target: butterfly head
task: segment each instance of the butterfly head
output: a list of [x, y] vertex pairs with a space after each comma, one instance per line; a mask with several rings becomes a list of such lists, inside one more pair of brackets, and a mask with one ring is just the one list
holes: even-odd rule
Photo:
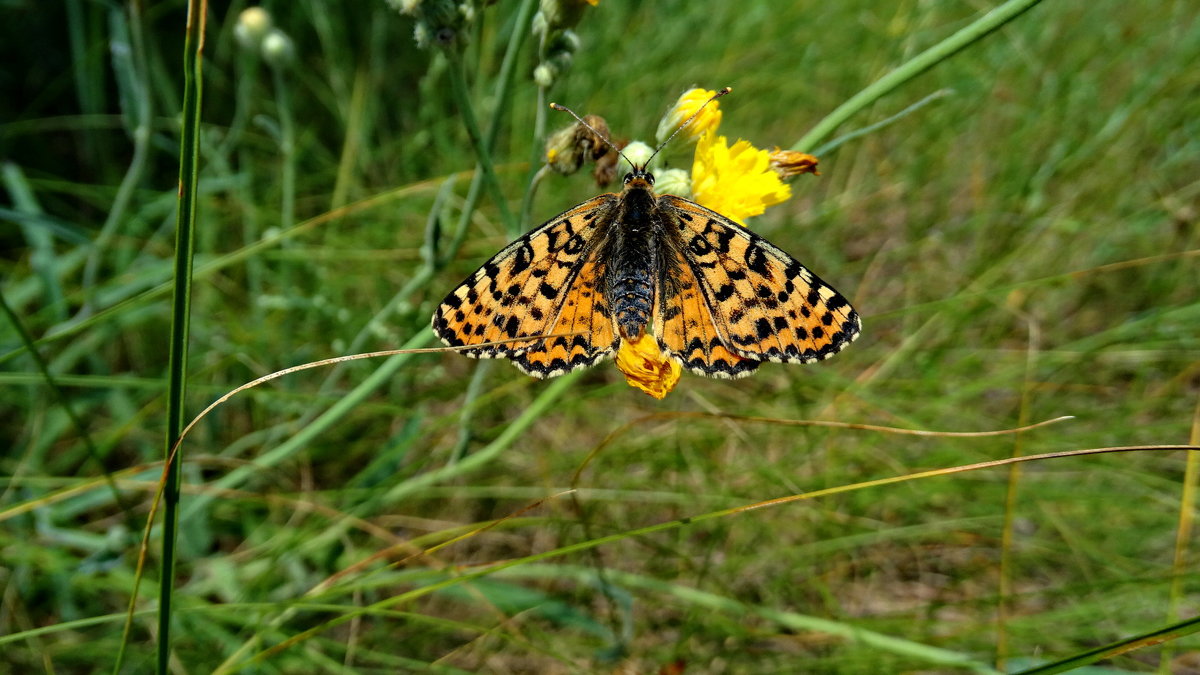
[[623, 184], [626, 190], [633, 189], [651, 189], [654, 184], [654, 175], [644, 167], [634, 166], [634, 170], [624, 175]]

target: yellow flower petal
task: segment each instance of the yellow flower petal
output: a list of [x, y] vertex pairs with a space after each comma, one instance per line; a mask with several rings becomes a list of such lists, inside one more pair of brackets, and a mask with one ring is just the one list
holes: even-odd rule
[[701, 136], [696, 148], [692, 173], [692, 192], [694, 201], [742, 224], [745, 218], [763, 213], [767, 207], [783, 202], [791, 196], [791, 190], [772, 169], [769, 152], [756, 148], [747, 141], [740, 140], [729, 147], [726, 138], [710, 131]]
[[636, 341], [623, 340], [615, 359], [617, 368], [624, 373], [628, 384], [658, 399], [664, 398], [676, 386], [681, 374], [681, 366], [662, 351], [656, 340], [647, 333], [643, 333]]
[[[656, 138], [659, 143], [663, 142], [718, 92], [710, 90], [694, 88], [684, 92], [659, 122], [656, 132]], [[716, 100], [703, 108], [684, 132], [686, 137], [694, 139], [706, 132], [716, 130], [723, 115]]]

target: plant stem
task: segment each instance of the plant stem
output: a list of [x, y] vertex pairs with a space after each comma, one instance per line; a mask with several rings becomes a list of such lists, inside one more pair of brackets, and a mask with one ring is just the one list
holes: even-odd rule
[[[526, 190], [524, 194], [519, 214], [520, 222], [527, 223], [531, 216], [533, 200], [544, 172], [543, 158], [546, 121], [547, 93], [547, 87], [539, 84], [537, 88], [530, 166]], [[539, 61], [544, 60], [546, 47], [546, 35], [544, 31], [539, 39], [538, 55]]]
[[[139, 529], [133, 519], [134, 509], [122, 496], [111, 473], [104, 464], [101, 454], [83, 422], [70, 403], [69, 399], [56, 380], [46, 362], [33, 345], [33, 340], [25, 326], [2, 294], [0, 294], [0, 308], [25, 346], [38, 369], [44, 382], [62, 407], [79, 436], [90, 459], [96, 463], [116, 503], [123, 513], [130, 532], [135, 532]], [[7, 478], [10, 486], [16, 475]]]
[[[523, 0], [514, 19], [512, 34], [508, 43], [497, 80], [495, 93], [497, 102], [482, 146], [489, 152], [494, 149], [504, 113], [508, 110], [512, 88], [511, 84], [518, 55], [528, 32], [536, 2], [532, 0]], [[465, 456], [474, 437], [472, 425], [476, 407], [472, 404], [482, 391], [484, 382], [491, 365], [484, 361], [476, 367], [466, 391], [460, 414], [458, 439], [450, 455], [449, 464], [455, 464]], [[450, 255], [456, 253], [465, 235], [469, 219], [478, 195], [478, 189], [474, 189], [468, 200], [469, 210], [465, 209], [458, 229], [455, 234]], [[507, 238], [513, 239], [519, 235], [527, 221], [522, 212], [515, 220], [503, 208]], [[476, 175], [471, 188], [476, 188], [480, 175]], [[480, 156], [479, 166], [484, 166], [484, 158]]]
[[1048, 675], [1065, 672], [1117, 656], [1142, 647], [1151, 646], [1174, 640], [1200, 631], [1200, 617], [1193, 618], [1097, 648], [1051, 663], [1020, 671], [1013, 675]]
[[[1195, 453], [1187, 453], [1185, 470], [1180, 500], [1173, 560], [1173, 572], [1168, 604], [1167, 621], [1177, 620], [1184, 595], [1184, 583], [1189, 573], [1188, 543], [1192, 540], [1195, 517], [1195, 510], [1198, 476], [1200, 472], [1200, 457]], [[1194, 409], [1189, 443], [1200, 445], [1200, 401]], [[1167, 645], [1162, 651], [1160, 658], [1160, 672], [1169, 672], [1175, 645]]]
[[900, 86], [965, 48], [980, 40], [1039, 3], [1042, 0], [1009, 0], [939, 43], [918, 55], [859, 92], [829, 114], [792, 146], [793, 150], [802, 151], [817, 146], [839, 126], [852, 116]]
[[293, 227], [295, 220], [295, 189], [296, 177], [295, 154], [295, 125], [290, 103], [290, 94], [284, 65], [275, 65], [271, 68], [280, 124], [281, 183], [282, 198], [281, 205], [280, 227], [285, 230]]
[[[202, 81], [202, 58], [207, 0], [189, 0], [184, 57], [184, 92], [179, 187], [175, 252], [175, 268], [169, 352], [165, 456], [169, 458], [173, 447], [187, 421], [184, 407], [190, 310], [190, 294], [194, 252]], [[162, 565], [160, 581], [157, 657], [157, 673], [165, 675], [169, 670], [171, 617], [181, 474], [182, 448], [170, 464], [164, 488], [164, 527], [162, 541]]]
[[[182, 517], [189, 518], [202, 511], [219, 495], [221, 490], [236, 488], [255, 475], [288, 459], [308, 447], [313, 440], [347, 416], [373, 392], [389, 383], [398, 371], [412, 360], [415, 354], [399, 354], [390, 357], [352, 390], [344, 395], [333, 405], [278, 446], [258, 455], [252, 463], [237, 468], [208, 485], [213, 489], [211, 493], [197, 496], [189, 502], [189, 507]], [[403, 345], [400, 349], [415, 349], [424, 347], [433, 340], [433, 333], [427, 330], [418, 333]]]
[[471, 471], [494, 459], [555, 404], [559, 398], [582, 375], [583, 371], [576, 371], [554, 379], [543, 390], [489, 445], [453, 464], [449, 464], [413, 477], [391, 489], [383, 498], [384, 503], [394, 503], [421, 488]]
[[867, 135], [886, 127], [904, 118], [937, 99], [954, 94], [952, 89], [941, 89], [930, 94], [896, 114], [878, 122], [847, 133], [832, 140], [815, 149], [805, 151], [820, 158], [824, 157], [845, 143]]
[[[129, 89], [129, 98], [134, 104], [132, 110], [125, 111], [132, 119], [133, 154], [128, 168], [120, 184], [107, 216], [93, 244], [84, 268], [82, 286], [86, 297], [80, 316], [86, 316], [93, 311], [94, 288], [103, 255], [110, 241], [120, 225], [126, 224], [126, 212], [135, 190], [141, 181], [149, 162], [153, 111], [139, 2], [130, 2], [129, 7], [127, 57], [114, 57], [114, 68], [126, 75], [117, 79]], [[114, 40], [121, 37], [120, 14], [114, 14]], [[113, 50], [119, 54], [122, 50]]]
[[491, 149], [485, 141], [477, 122], [466, 82], [461, 55], [454, 50], [446, 51], [450, 62], [449, 75], [452, 91], [457, 103], [462, 121], [476, 152], [478, 168], [482, 173], [483, 182], [491, 193], [502, 218], [508, 228], [514, 228], [515, 219], [509, 209], [502, 189], [497, 178], [491, 156]]

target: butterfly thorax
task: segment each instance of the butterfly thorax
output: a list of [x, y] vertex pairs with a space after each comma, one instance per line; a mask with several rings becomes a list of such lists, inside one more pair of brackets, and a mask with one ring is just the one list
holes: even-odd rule
[[625, 187], [609, 243], [609, 261], [606, 276], [605, 294], [622, 337], [632, 339], [640, 337], [651, 320], [654, 294], [653, 284], [658, 272], [659, 262], [657, 252], [658, 230], [661, 226], [656, 199], [652, 189], [654, 177], [643, 169], [625, 175]]

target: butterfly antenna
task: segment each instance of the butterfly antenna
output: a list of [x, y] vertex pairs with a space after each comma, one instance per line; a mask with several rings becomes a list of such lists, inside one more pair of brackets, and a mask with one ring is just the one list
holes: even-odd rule
[[716, 93], [703, 104], [690, 116], [672, 132], [670, 136], [659, 145], [646, 163], [647, 165], [676, 135], [690, 124], [703, 110], [706, 106], [722, 96], [731, 93], [732, 88], [727, 86]]
[[595, 129], [581, 118], [572, 110], [557, 103], [551, 102], [549, 105], [552, 109], [569, 113], [572, 116], [581, 124], [593, 132], [596, 136], [602, 140], [619, 155], [633, 166], [633, 163], [623, 154], [619, 148], [609, 140], [606, 136], [601, 134]]

